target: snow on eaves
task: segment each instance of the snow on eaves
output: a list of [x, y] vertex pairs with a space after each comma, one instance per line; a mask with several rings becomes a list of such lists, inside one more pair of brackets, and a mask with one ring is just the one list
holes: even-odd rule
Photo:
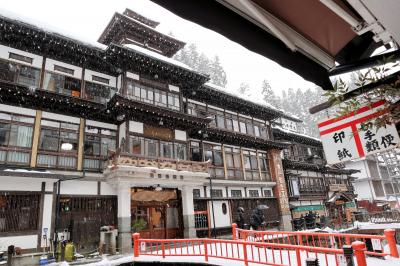
[[79, 42], [87, 46], [91, 46], [99, 49], [104, 50], [108, 47], [95, 41], [87, 39], [85, 36], [79, 35], [75, 33], [69, 32], [67, 30], [58, 28], [50, 24], [31, 18], [18, 14], [2, 8], [0, 8], [0, 17], [2, 17], [9, 20], [13, 20], [19, 23], [24, 24], [52, 34], [57, 35], [61, 37], [70, 39], [75, 42]]
[[125, 44], [121, 46], [124, 47], [128, 49], [133, 50], [146, 56], [151, 57], [154, 59], [183, 68], [187, 70], [201, 74], [182, 62], [176, 60], [165, 56], [158, 53], [134, 44]]
[[177, 41], [181, 43], [183, 43], [184, 42], [168, 34], [166, 34], [160, 31], [156, 28], [154, 28], [143, 23], [124, 14], [117, 13], [119, 14], [125, 18], [126, 18], [146, 28], [151, 31], [153, 31], [166, 36]]
[[248, 97], [243, 95], [238, 92], [234, 91], [228, 89], [214, 84], [210, 82], [206, 82], [208, 83], [205, 83], [205, 86], [209, 87], [225, 94], [231, 95], [232, 96], [260, 106], [261, 107], [270, 109], [280, 113], [284, 113], [284, 110], [276, 107], [264, 101], [259, 97], [255, 97], [251, 95]]
[[272, 128], [277, 129], [285, 133], [299, 136], [305, 138], [311, 139], [316, 141], [320, 142], [322, 141], [318, 138], [313, 137], [305, 134], [299, 133], [285, 129], [277, 125], [272, 125]]

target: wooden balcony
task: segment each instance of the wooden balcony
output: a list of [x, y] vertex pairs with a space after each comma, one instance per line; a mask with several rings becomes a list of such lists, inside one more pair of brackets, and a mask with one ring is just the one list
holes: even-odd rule
[[200, 173], [208, 173], [210, 163], [209, 161], [205, 162], [190, 161], [165, 158], [161, 158], [147, 157], [139, 155], [134, 155], [126, 153], [122, 153], [118, 154], [116, 153], [111, 155], [108, 162], [108, 166], [130, 166], [148, 168], [167, 169], [179, 171], [195, 172]]

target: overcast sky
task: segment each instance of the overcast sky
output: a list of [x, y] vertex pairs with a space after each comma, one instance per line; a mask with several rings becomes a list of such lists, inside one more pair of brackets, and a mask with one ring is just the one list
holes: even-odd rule
[[66, 33], [92, 42], [96, 41], [111, 18], [114, 12], [123, 12], [126, 7], [159, 22], [158, 30], [165, 33], [172, 32], [175, 37], [187, 43], [195, 43], [200, 51], [205, 53], [208, 57], [219, 56], [222, 64], [227, 73], [228, 81], [228, 90], [237, 90], [241, 82], [247, 82], [255, 92], [259, 91], [263, 79], [268, 79], [275, 92], [281, 95], [280, 90], [286, 88], [315, 88], [314, 84], [306, 81], [296, 74], [280, 66], [274, 62], [248, 50], [243, 47], [216, 33], [179, 17], [148, 0], [69, 0], [65, 1], [45, 0], [0, 0], [2, 9], [7, 10], [22, 16], [46, 23]]

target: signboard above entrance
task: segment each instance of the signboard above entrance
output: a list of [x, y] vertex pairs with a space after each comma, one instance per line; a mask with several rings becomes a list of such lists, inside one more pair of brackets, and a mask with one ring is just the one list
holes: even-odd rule
[[370, 127], [366, 130], [361, 129], [362, 124], [366, 122], [374, 122], [378, 117], [389, 112], [383, 108], [385, 101], [382, 100], [363, 107], [346, 115], [320, 122], [318, 126], [326, 158], [328, 164], [335, 164], [364, 157], [368, 155], [394, 148], [399, 146], [399, 137], [395, 125], [387, 125], [378, 129], [374, 126]]

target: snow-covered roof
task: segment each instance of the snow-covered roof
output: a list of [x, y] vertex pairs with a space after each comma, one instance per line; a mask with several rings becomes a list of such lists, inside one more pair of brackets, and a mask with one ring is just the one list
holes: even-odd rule
[[128, 16], [124, 14], [119, 14], [122, 16], [142, 26], [148, 29], [149, 30], [153, 31], [166, 36], [179, 42], [183, 43], [184, 42], [176, 38], [175, 37], [168, 34], [164, 33], [160, 31], [156, 28], [154, 28], [143, 23], [138, 20], [135, 19]]
[[205, 85], [211, 88], [221, 92], [244, 100], [260, 106], [261, 107], [270, 109], [279, 112], [284, 112], [284, 110], [276, 107], [264, 101], [259, 97], [251, 96], [253, 95], [246, 96], [236, 91], [230, 90], [226, 88], [216, 85], [210, 82], [206, 82]]
[[58, 35], [65, 38], [71, 39], [76, 42], [79, 42], [85, 45], [91, 46], [99, 49], [106, 50], [107, 46], [99, 43], [90, 39], [82, 35], [79, 35], [75, 32], [68, 32], [68, 30], [58, 28], [50, 24], [28, 17], [24, 16], [2, 8], [0, 8], [0, 17], [7, 19], [16, 21], [20, 23], [26, 24], [36, 28], [40, 30], [48, 32], [50, 34]]
[[313, 137], [305, 134], [295, 132], [285, 129], [284, 129], [281, 127], [276, 125], [272, 125], [273, 128], [276, 129], [277, 129], [285, 133], [294, 135], [305, 138], [311, 139], [316, 141], [320, 142], [322, 141], [318, 138]]
[[194, 72], [198, 72], [196, 71], [187, 65], [181, 62], [171, 58], [165, 56], [158, 53], [145, 48], [139, 46], [134, 44], [124, 44], [123, 47], [133, 50], [149, 57], [151, 57], [157, 60], [159, 60], [188, 70]]

